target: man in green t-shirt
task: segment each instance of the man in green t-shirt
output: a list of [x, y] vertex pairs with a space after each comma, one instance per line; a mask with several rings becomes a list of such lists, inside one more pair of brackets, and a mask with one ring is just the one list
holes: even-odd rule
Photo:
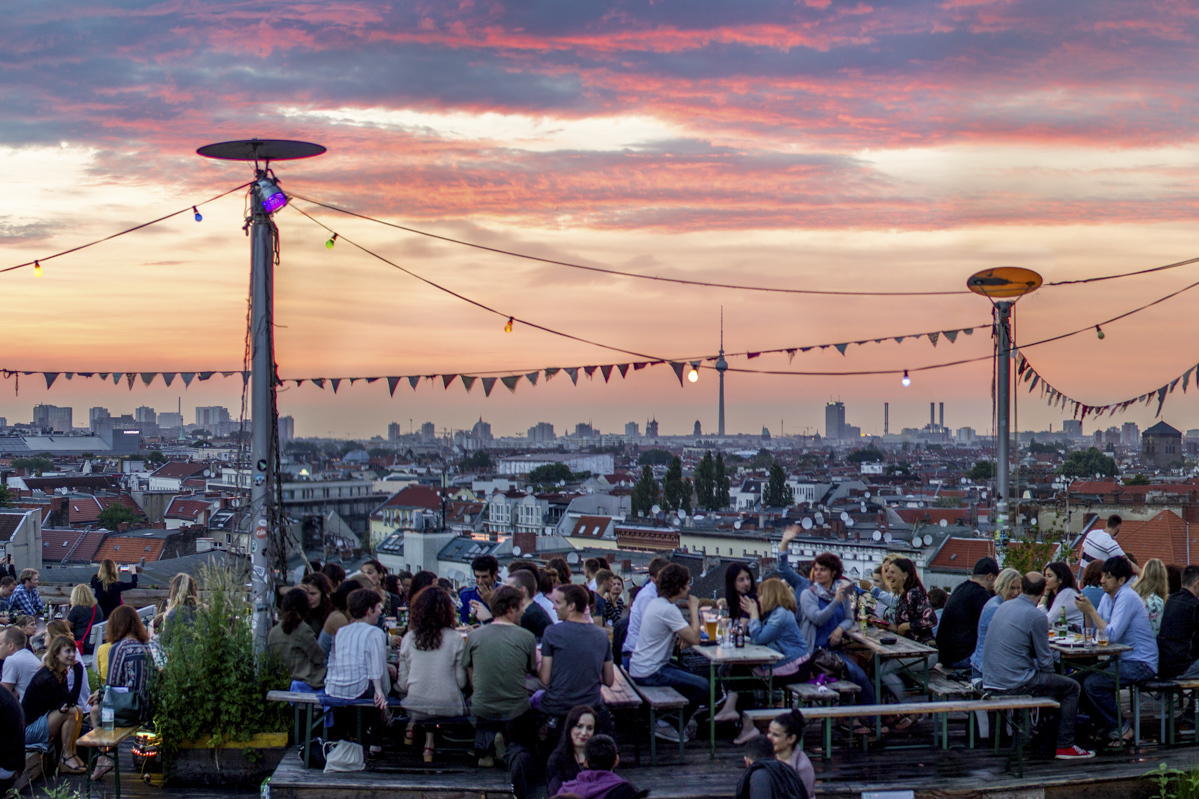
[[494, 591], [491, 602], [493, 621], [471, 632], [465, 643], [464, 660], [473, 688], [470, 713], [477, 718], [476, 751], [481, 754], [480, 765], [486, 767], [494, 764], [488, 753], [498, 732], [505, 731], [511, 741], [514, 733], [507, 731], [531, 710], [525, 675], [536, 672], [536, 641], [533, 634], [520, 626], [522, 595], [517, 589], [504, 585]]

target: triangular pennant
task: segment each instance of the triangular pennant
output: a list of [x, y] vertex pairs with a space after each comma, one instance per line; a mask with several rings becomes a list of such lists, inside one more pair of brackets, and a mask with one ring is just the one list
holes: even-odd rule
[[844, 355], [847, 349], [848, 343], [840, 343], [832, 345], [837, 349], [840, 354]]
[[386, 378], [390, 396], [394, 398], [394, 393], [401, 378], [398, 376], [389, 376]]
[[540, 376], [540, 372], [532, 372], [525, 375], [526, 379], [533, 385], [536, 386]]
[[907, 337], [903, 336], [899, 336], [894, 339], [895, 340], [897, 344], [902, 343], [902, 341]]
[[325, 380], [324, 378], [315, 378], [310, 381], [315, 384], [319, 389], [320, 387], [323, 391]]
[[251, 376], [251, 372], [247, 370], [248, 371], [242, 371], [241, 374], [243, 378], [243, 385], [247, 385], [249, 383]]
[[376, 377], [363, 378], [367, 384], [372, 384], [380, 379], [377, 375]]
[[134, 373], [128, 373], [124, 376], [127, 382], [128, 389], [131, 391], [133, 388], [137, 375]]
[[146, 373], [141, 373], [140, 376], [143, 382], [147, 387], [151, 385], [154, 379], [158, 373], [148, 372]]
[[1158, 398], [1157, 412], [1155, 414], [1155, 418], [1159, 417], [1161, 413], [1165, 398], [1168, 392], [1168, 386], [1164, 386], [1157, 390]]
[[677, 362], [670, 362], [670, 366], [674, 371], [680, 383], [680, 386], [683, 386], [683, 382], [684, 364]]
[[341, 380], [340, 378], [334, 378], [330, 379], [330, 383], [333, 390], [334, 394], [336, 394]]
[[789, 363], [793, 363], [793, 359], [797, 352], [797, 349], [794, 348], [785, 350], [788, 356]]
[[588, 378], [592, 378], [598, 366], [591, 365], [593, 366], [584, 366], [584, 372]]
[[52, 373], [46, 372], [42, 374], [45, 376], [46, 384], [48, 390], [53, 384], [58, 376], [58, 373]]
[[521, 378], [521, 375], [513, 375], [511, 376], [505, 376], [501, 378], [501, 381], [510, 392], [514, 393], [517, 384]]
[[543, 371], [546, 379], [548, 381], [554, 377], [560, 370], [559, 368], [548, 368]]
[[1033, 380], [1032, 380], [1028, 389], [1030, 393], [1034, 390], [1040, 380], [1040, 376], [1034, 374]]
[[939, 340], [940, 333], [936, 332], [931, 332], [927, 334], [927, 335], [931, 344], [936, 347]]
[[957, 337], [959, 332], [958, 330], [952, 330], [948, 331], [942, 331], [942, 333], [951, 343], [955, 343]]
[[600, 367], [600, 370], [606, 384], [608, 382], [613, 369], [613, 365], [605, 365]]
[[454, 381], [457, 376], [456, 374], [442, 374], [443, 389], [448, 389], [448, 386]]
[[1181, 378], [1177, 378], [1169, 384], [1169, 393], [1173, 393], [1175, 389]]
[[124, 377], [124, 373], [112, 373], [112, 378], [115, 385], [119, 385], [120, 380]]
[[201, 372], [198, 377], [200, 381], [206, 381], [210, 379], [216, 373], [211, 371]]
[[303, 379], [294, 379], [293, 382], [294, 382], [296, 387], [300, 387], [306, 381]]
[[223, 371], [219, 373], [222, 375], [220, 376], [227, 378], [231, 376], [236, 372], [232, 371]]
[[966, 335], [973, 335], [974, 329], [975, 328], [965, 328], [961, 330], [961, 332]]
[[71, 380], [73, 376], [73, 373], [68, 372], [63, 374], [63, 375], [67, 380]]
[[354, 377], [356, 378], [349, 378], [349, 381], [352, 387], [358, 380], [363, 379], [364, 378], [358, 378]]
[[468, 394], [470, 392], [477, 378], [472, 376], [461, 375], [461, 380]]
[[107, 380], [109, 376], [109, 373], [99, 373], [99, 377], [103, 380]]
[[495, 377], [483, 377], [482, 381], [486, 397], [489, 397], [492, 390], [497, 380]]
[[169, 387], [175, 378], [177, 373], [162, 373], [163, 378], [166, 386]]
[[630, 365], [626, 363], [617, 365], [617, 368], [622, 378], [626, 377]]
[[412, 389], [415, 390], [420, 380], [420, 376], [408, 376], [407, 379]]
[[576, 367], [569, 367], [564, 370], [568, 375], [571, 379], [573, 384], [577, 386], [578, 368]]
[[86, 378], [91, 378], [96, 373], [78, 373], [79, 376]]
[[640, 370], [645, 368], [650, 364], [647, 362], [640, 362], [632, 364], [634, 371]]
[[760, 357], [761, 352], [748, 352], [746, 355], [748, 359], [754, 359]]

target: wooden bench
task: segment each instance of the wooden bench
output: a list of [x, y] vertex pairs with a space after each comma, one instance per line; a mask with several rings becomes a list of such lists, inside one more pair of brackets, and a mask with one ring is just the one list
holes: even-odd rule
[[980, 696], [972, 684], [957, 680], [953, 680], [935, 670], [930, 673], [928, 688], [930, 697], [935, 700], [944, 701], [963, 699], [972, 699]]
[[[1015, 736], [1015, 758], [1018, 764], [1019, 776], [1023, 777], [1023, 741], [1028, 736], [1030, 711], [1037, 709], [1057, 709], [1060, 705], [1055, 700], [1037, 697], [1017, 696], [988, 699], [868, 705], [831, 706], [806, 708], [802, 712], [806, 719], [820, 719], [823, 723], [823, 757], [829, 761], [832, 756], [832, 724], [834, 719], [860, 716], [901, 714], [941, 716], [943, 720], [943, 747], [947, 747], [947, 721], [949, 713], [960, 712], [971, 714], [976, 711], [1019, 711], [1021, 715], [1021, 733]], [[747, 710], [746, 715], [758, 726], [766, 726], [775, 718], [790, 711], [786, 709]]]
[[621, 667], [620, 671], [648, 707], [650, 718], [650, 766], [656, 766], [656, 738], [658, 713], [668, 716], [677, 716], [677, 723], [679, 751], [679, 764], [683, 763], [685, 759], [686, 698], [673, 688], [662, 686], [643, 686], [636, 683]]
[[[286, 702], [292, 705], [294, 709], [293, 741], [302, 744], [302, 757], [306, 768], [309, 768], [309, 758], [312, 739], [317, 726], [322, 725], [330, 711], [337, 707], [349, 707], [355, 709], [359, 741], [363, 738], [362, 710], [375, 708], [373, 699], [365, 698], [354, 700], [335, 700], [336, 704], [324, 702], [329, 698], [324, 693], [318, 694], [303, 692], [275, 690], [267, 692], [267, 701]], [[389, 697], [388, 702], [390, 708], [400, 707], [400, 699]], [[401, 722], [406, 721], [406, 717], [398, 716], [393, 719]], [[301, 712], [306, 716], [301, 723]]]
[[861, 692], [861, 687], [854, 683], [846, 681], [835, 681], [821, 685], [813, 683], [794, 683], [784, 686], [785, 693], [790, 697], [788, 703], [791, 707], [800, 707], [841, 703], [844, 696], [857, 694]]
[[112, 730], [106, 730], [102, 728], [91, 730], [77, 740], [77, 745], [91, 748], [88, 759], [88, 773], [92, 771], [94, 762], [101, 753], [100, 749], [108, 749], [114, 764], [112, 771], [114, 775], [116, 799], [120, 799], [121, 794], [120, 775], [119, 746], [141, 728], [141, 724], [136, 726], [117, 727]]
[[1164, 745], [1176, 745], [1176, 725], [1174, 715], [1174, 697], [1190, 692], [1194, 700], [1199, 692], [1199, 679], [1187, 679], [1155, 680], [1157, 679], [1131, 685], [1130, 695], [1134, 729], [1134, 746], [1139, 747], [1141, 743], [1141, 706], [1143, 693], [1158, 694], [1162, 699], [1159, 742]]

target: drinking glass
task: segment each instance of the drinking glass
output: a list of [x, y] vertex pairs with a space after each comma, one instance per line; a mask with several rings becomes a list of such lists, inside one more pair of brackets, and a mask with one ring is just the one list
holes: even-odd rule
[[1101, 646], [1106, 646], [1109, 642], [1109, 634], [1107, 628], [1097, 629], [1096, 636], [1096, 643]]

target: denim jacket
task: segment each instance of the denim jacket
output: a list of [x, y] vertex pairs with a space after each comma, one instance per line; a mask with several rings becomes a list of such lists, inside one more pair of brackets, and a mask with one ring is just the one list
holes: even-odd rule
[[773, 665], [776, 669], [801, 658], [805, 658], [809, 653], [793, 613], [784, 607], [780, 606], [772, 610], [765, 620], [751, 619], [749, 626], [749, 631], [753, 644], [765, 645], [781, 653], [784, 657]]

